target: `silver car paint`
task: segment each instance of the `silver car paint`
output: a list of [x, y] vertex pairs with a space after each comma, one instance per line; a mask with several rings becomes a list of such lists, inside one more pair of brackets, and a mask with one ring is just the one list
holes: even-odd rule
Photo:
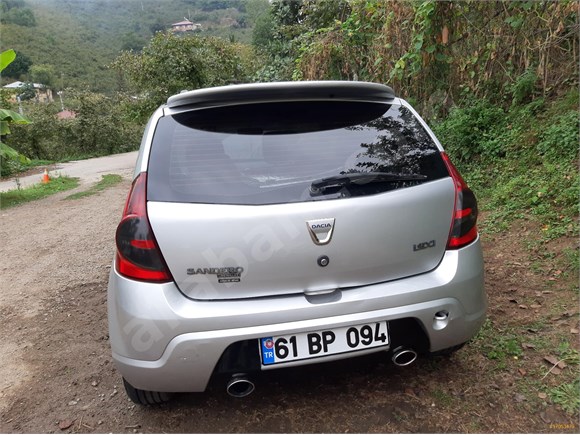
[[[154, 391], [204, 391], [216, 364], [224, 350], [232, 343], [242, 340], [310, 331], [378, 321], [412, 317], [420, 322], [430, 342], [430, 351], [440, 350], [465, 342], [477, 332], [484, 320], [487, 303], [483, 283], [483, 261], [479, 239], [467, 247], [453, 251], [445, 251], [439, 264], [431, 271], [407, 278], [335, 291], [329, 294], [312, 295], [303, 293], [273, 297], [218, 301], [197, 301], [186, 298], [174, 283], [156, 284], [137, 282], [120, 276], [113, 266], [111, 271], [108, 292], [109, 333], [115, 364], [123, 376], [136, 388]], [[134, 175], [147, 171], [150, 147], [157, 120], [173, 111], [162, 106], [153, 115], [146, 129]], [[441, 151], [441, 145], [428, 126], [410, 105], [402, 99], [395, 98], [394, 104], [402, 104], [414, 113]], [[441, 309], [449, 312], [448, 322], [441, 324], [433, 317]], [[344, 358], [342, 354], [316, 360], [323, 361]], [[308, 364], [312, 361], [298, 361], [288, 365]]]
[[[429, 339], [431, 352], [463, 343], [475, 334], [485, 319], [486, 301], [483, 285], [483, 262], [479, 240], [457, 251], [446, 251], [441, 264], [431, 272], [400, 280], [345, 290], [319, 296], [289, 295], [281, 297], [223, 301], [196, 301], [185, 298], [174, 283], [150, 284], [133, 281], [120, 276], [115, 269], [111, 271], [108, 297], [110, 339], [115, 363], [122, 375], [135, 387], [153, 391], [204, 391], [215, 366], [226, 347], [236, 341], [274, 335], [283, 335], [371, 322], [410, 317], [419, 319]], [[436, 312], [446, 309], [449, 313], [449, 322], [441, 326], [434, 318]], [[317, 360], [342, 359], [343, 354]], [[309, 364], [313, 361], [297, 361], [291, 365]]]
[[[415, 186], [379, 194], [339, 200], [253, 206], [148, 202], [148, 215], [157, 241], [173, 277], [184, 294], [192, 299], [215, 300], [272, 296], [295, 293], [323, 291], [367, 285], [419, 274], [434, 269], [442, 259], [450, 229], [455, 197], [452, 178], [446, 178]], [[335, 217], [335, 226], [331, 243], [321, 246], [313, 243], [306, 224], [308, 220]], [[188, 269], [200, 270], [223, 267], [240, 267], [244, 269], [239, 282], [219, 283], [219, 275], [207, 273], [187, 274]], [[422, 250], [414, 250], [415, 245], [434, 240], [434, 247]], [[328, 267], [320, 267], [316, 260], [323, 255], [329, 256], [330, 261]]]

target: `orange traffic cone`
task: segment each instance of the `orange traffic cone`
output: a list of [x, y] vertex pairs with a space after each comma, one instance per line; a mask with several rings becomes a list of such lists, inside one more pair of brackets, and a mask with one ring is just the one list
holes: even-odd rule
[[46, 170], [45, 168], [44, 173], [42, 179], [42, 183], [45, 184], [49, 183], [50, 181], [50, 179], [47, 168]]

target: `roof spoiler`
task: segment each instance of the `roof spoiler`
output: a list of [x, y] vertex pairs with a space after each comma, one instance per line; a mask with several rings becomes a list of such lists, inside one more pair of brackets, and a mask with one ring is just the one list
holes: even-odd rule
[[296, 81], [294, 82], [280, 82], [241, 84], [186, 91], [168, 98], [167, 103], [167, 108], [177, 108], [187, 106], [215, 106], [229, 104], [236, 104], [253, 102], [316, 100], [342, 100], [375, 101], [380, 102], [389, 101], [396, 97], [392, 88], [382, 84], [366, 82], [346, 81]]

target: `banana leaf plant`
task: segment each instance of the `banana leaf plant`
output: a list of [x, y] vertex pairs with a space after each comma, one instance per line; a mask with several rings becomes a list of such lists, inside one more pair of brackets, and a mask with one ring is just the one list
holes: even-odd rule
[[[24, 164], [30, 161], [28, 158], [1, 141], [6, 135], [10, 134], [10, 124], [29, 124], [31, 121], [26, 117], [14, 111], [8, 109], [0, 108], [0, 161], [3, 163], [9, 160], [14, 160]], [[16, 58], [16, 54], [14, 50], [10, 49], [0, 53], [0, 73]]]

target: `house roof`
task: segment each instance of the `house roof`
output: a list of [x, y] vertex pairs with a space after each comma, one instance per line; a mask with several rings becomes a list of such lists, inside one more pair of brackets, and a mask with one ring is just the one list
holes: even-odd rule
[[76, 118], [76, 112], [75, 112], [68, 110], [64, 110], [62, 111], [57, 113], [57, 115], [56, 115], [58, 119], [72, 119]]
[[[26, 85], [26, 83], [25, 82], [17, 81], [4, 86], [2, 87], [7, 88], [9, 88], [14, 89], [22, 87]], [[45, 85], [36, 83], [33, 83], [34, 88], [37, 89], [41, 89], [45, 88]]]
[[182, 21], [175, 23], [172, 24], [173, 27], [182, 26], [193, 25], [193, 22], [192, 22], [188, 20], [183, 20], [185, 21]]

